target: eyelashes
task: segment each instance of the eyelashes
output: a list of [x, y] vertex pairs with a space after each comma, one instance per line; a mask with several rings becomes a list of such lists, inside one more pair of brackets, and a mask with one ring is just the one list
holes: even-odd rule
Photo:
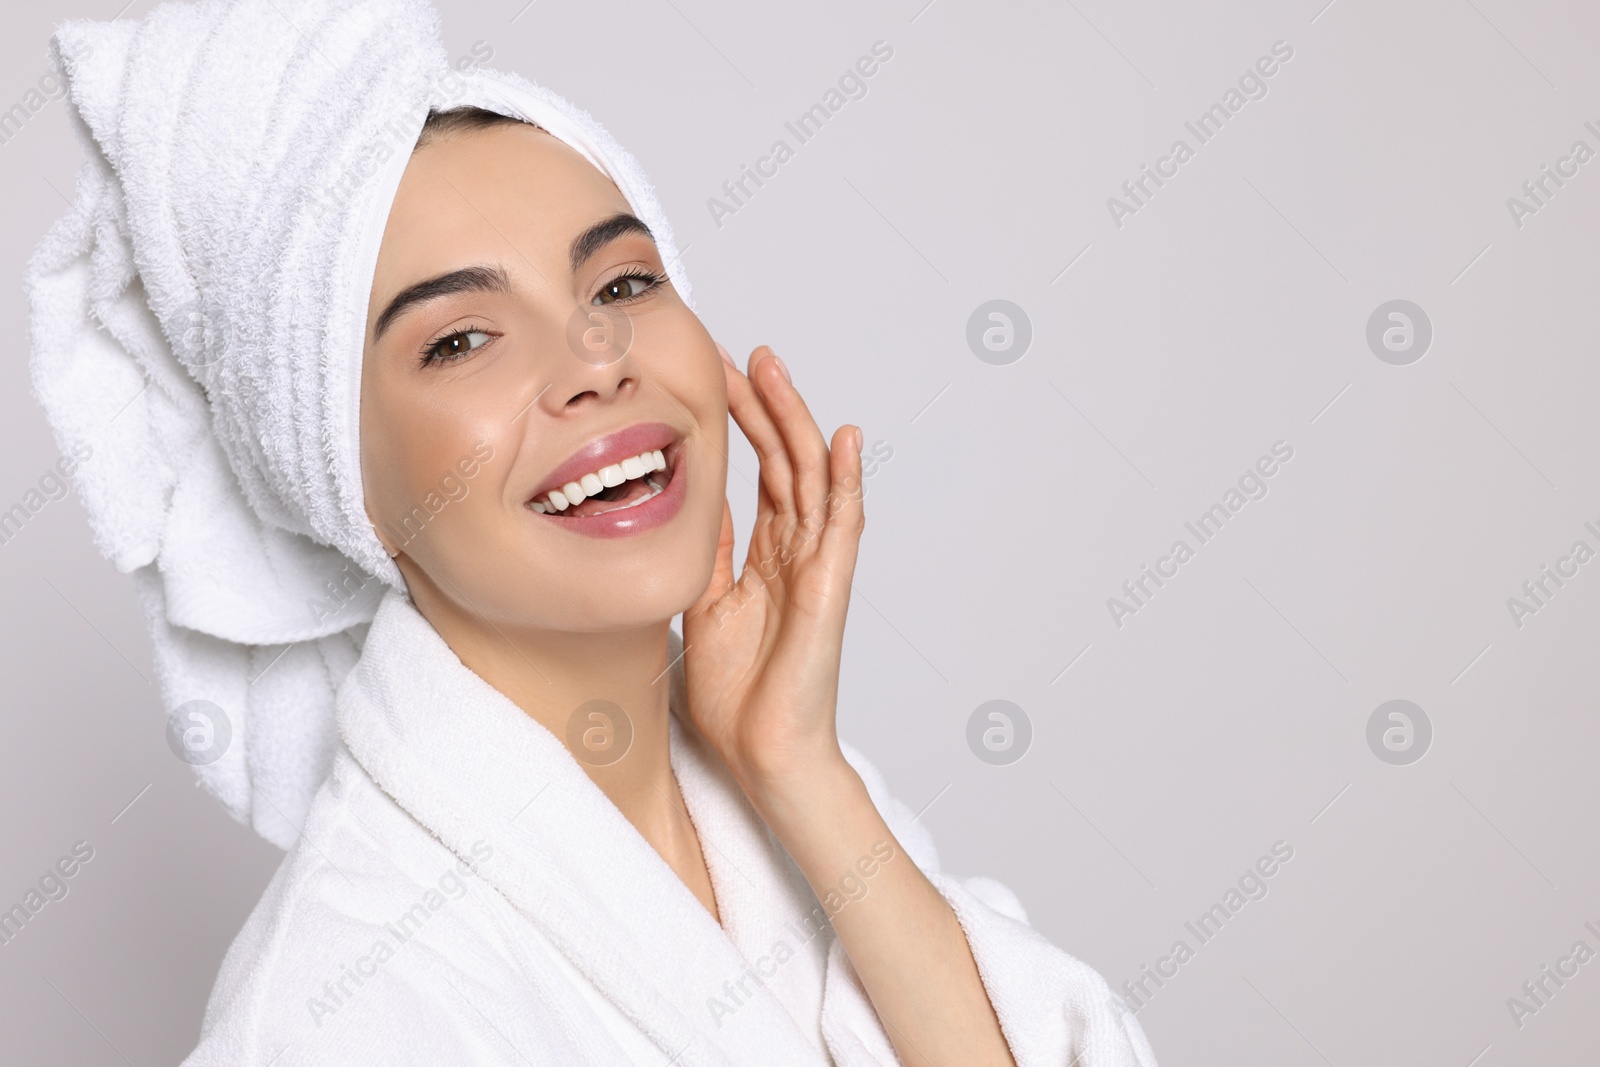
[[[632, 302], [660, 288], [667, 280], [664, 274], [643, 268], [631, 268], [613, 277], [601, 286], [599, 292], [591, 299], [591, 304], [602, 306], [613, 304]], [[628, 288], [628, 292], [618, 295], [614, 292], [620, 287]], [[635, 289], [633, 283], [639, 283], [639, 287]]]
[[[657, 291], [670, 280], [665, 273], [646, 268], [627, 268], [604, 282], [589, 302], [596, 306], [626, 305], [640, 300]], [[454, 363], [496, 339], [499, 335], [475, 325], [452, 329], [429, 340], [420, 349], [420, 362], [423, 366]]]
[[[463, 358], [468, 354], [493, 340], [497, 336], [474, 325], [470, 325], [462, 329], [455, 329], [427, 343], [422, 349], [421, 362], [424, 366], [437, 363], [453, 363]], [[474, 338], [482, 338], [482, 340], [463, 348], [456, 345], [456, 341], [470, 341]]]

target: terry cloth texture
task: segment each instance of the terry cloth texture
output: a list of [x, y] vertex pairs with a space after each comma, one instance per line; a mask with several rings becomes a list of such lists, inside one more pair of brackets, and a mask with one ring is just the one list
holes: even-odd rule
[[33, 385], [61, 449], [93, 448], [77, 482], [98, 546], [120, 571], [133, 573], [152, 635], [163, 706], [203, 784], [235, 816], [281, 847], [292, 845], [335, 749], [334, 694], [355, 663], [382, 593], [405, 585], [366, 517], [359, 464], [359, 380], [369, 293], [384, 225], [405, 165], [429, 109], [473, 105], [533, 122], [576, 149], [612, 179], [653, 233], [679, 295], [689, 302], [690, 289], [659, 201], [637, 162], [586, 113], [515, 74], [450, 67], [436, 12], [419, 0], [203, 0], [159, 5], [142, 19], [66, 22], [50, 38], [51, 63], [67, 85], [73, 123], [86, 153], [71, 211], [49, 230], [28, 267]]

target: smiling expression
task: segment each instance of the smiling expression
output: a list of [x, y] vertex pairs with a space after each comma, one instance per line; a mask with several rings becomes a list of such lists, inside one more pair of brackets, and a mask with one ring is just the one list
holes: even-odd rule
[[361, 388], [361, 462], [367, 512], [425, 616], [433, 607], [523, 630], [604, 631], [659, 622], [685, 609], [707, 586], [720, 526], [726, 477], [727, 400], [721, 360], [708, 333], [669, 282], [653, 238], [614, 184], [577, 152], [536, 127], [518, 123], [456, 133], [428, 141], [411, 156], [390, 211], [373, 280]]

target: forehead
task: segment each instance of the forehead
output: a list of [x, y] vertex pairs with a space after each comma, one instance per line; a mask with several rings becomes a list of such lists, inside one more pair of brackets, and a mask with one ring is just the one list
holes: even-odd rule
[[442, 257], [471, 259], [489, 256], [534, 264], [541, 273], [554, 268], [566, 273], [567, 250], [571, 238], [600, 218], [632, 210], [615, 184], [576, 150], [546, 132], [527, 124], [508, 124], [450, 134], [416, 150], [408, 162], [392, 206], [379, 254], [377, 288], [387, 281], [404, 286], [406, 277], [437, 273]]

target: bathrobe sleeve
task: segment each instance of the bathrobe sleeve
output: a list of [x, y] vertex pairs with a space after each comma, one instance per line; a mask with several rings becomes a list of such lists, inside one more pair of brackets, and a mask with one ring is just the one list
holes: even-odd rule
[[[966, 935], [986, 991], [1018, 1067], [1156, 1067], [1155, 1056], [1137, 1020], [1098, 972], [1048, 941], [1030, 926], [1018, 897], [1002, 884], [986, 877], [957, 878], [941, 871], [932, 839], [907, 805], [890, 796], [880, 772], [851, 745], [842, 746], [902, 847], [949, 903]], [[823, 1033], [840, 1067], [899, 1064], [898, 1060], [840, 941], [835, 940], [829, 950], [823, 1009]]]

